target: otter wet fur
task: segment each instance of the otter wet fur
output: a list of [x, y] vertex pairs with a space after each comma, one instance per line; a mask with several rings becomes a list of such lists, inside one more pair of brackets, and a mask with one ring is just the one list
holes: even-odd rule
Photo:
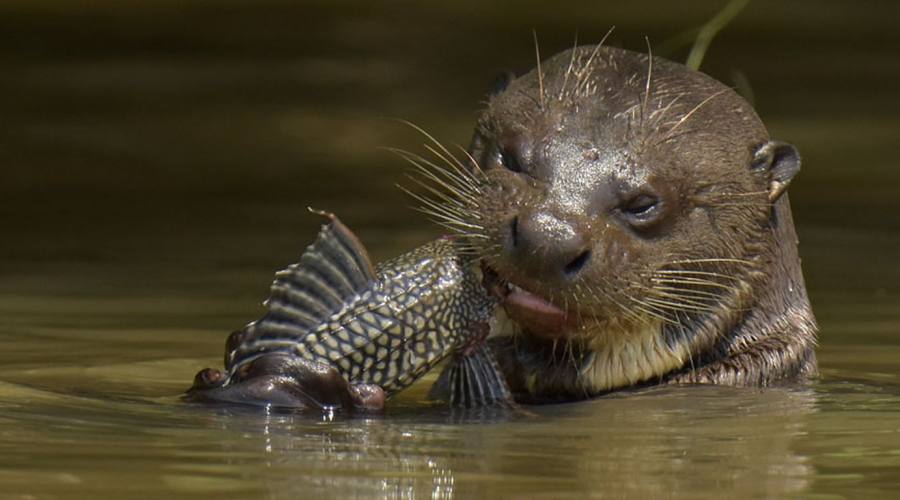
[[440, 238], [374, 268], [358, 238], [332, 214], [321, 213], [330, 219], [298, 262], [277, 273], [266, 305], [268, 314], [231, 335], [226, 342], [225, 372], [213, 369], [200, 370], [188, 395], [193, 399], [277, 407], [323, 410], [381, 410], [388, 398], [414, 382], [447, 356], [454, 355], [444, 377], [449, 391], [447, 399], [453, 407], [474, 407], [511, 402], [509, 390], [485, 340], [498, 302], [491, 277], [483, 274], [477, 260], [458, 250], [455, 237]]
[[[816, 374], [816, 325], [803, 280], [787, 189], [800, 168], [800, 157], [794, 146], [771, 139], [759, 117], [742, 97], [711, 77], [665, 59], [601, 45], [576, 47], [539, 63], [533, 71], [499, 85], [479, 118], [467, 156], [468, 172], [464, 185], [443, 185], [426, 176], [420, 180], [441, 195], [425, 197], [423, 210], [468, 238], [469, 249], [506, 283], [500, 301], [510, 322], [489, 341], [518, 400], [535, 402], [582, 399], [618, 389], [648, 385], [704, 383], [760, 387]], [[435, 177], [453, 161], [434, 162], [406, 156]]]

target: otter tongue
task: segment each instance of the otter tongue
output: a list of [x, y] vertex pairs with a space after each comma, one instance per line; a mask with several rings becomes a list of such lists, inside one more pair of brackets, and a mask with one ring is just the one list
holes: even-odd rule
[[533, 334], [553, 338], [561, 336], [566, 329], [568, 318], [566, 312], [542, 298], [519, 288], [515, 288], [506, 295], [504, 302], [504, 306], [508, 314], [525, 329]]

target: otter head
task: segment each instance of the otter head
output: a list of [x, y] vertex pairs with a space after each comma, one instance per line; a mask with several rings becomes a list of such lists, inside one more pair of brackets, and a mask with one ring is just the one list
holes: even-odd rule
[[799, 157], [792, 146], [770, 140], [764, 126], [746, 101], [721, 83], [678, 64], [619, 49], [589, 46], [558, 54], [527, 74], [499, 86], [481, 116], [469, 152], [477, 170], [477, 203], [470, 208], [470, 225], [477, 234], [473, 244], [493, 271], [510, 284], [501, 292], [505, 309], [529, 342], [545, 345], [548, 353], [562, 345], [569, 356], [556, 375], [547, 370], [529, 383], [553, 391], [594, 393], [651, 379], [684, 366], [710, 348], [749, 306], [755, 289], [763, 285], [772, 257], [774, 207], [787, 202], [784, 191], [799, 168]]

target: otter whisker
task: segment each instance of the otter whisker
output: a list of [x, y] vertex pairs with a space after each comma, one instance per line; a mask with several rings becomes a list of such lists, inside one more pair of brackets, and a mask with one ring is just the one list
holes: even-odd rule
[[652, 51], [649, 40], [649, 37], [645, 37], [645, 41], [647, 46], [648, 52], [647, 59], [648, 57], [648, 68], [643, 99], [640, 108], [640, 129], [644, 131], [645, 121], [644, 120], [650, 93], [653, 69], [653, 60]]
[[734, 276], [710, 271], [691, 270], [681, 269], [664, 269], [653, 272], [657, 275], [664, 277], [701, 277], [720, 278], [726, 280], [736, 281], [739, 279]]
[[465, 243], [458, 241], [454, 243], [457, 252], [461, 255], [472, 256], [476, 256], [480, 255], [477, 247], [470, 244]]
[[735, 197], [750, 196], [769, 195], [769, 191], [763, 190], [761, 191], [743, 192], [739, 193], [731, 192], [723, 192], [711, 193], [711, 195], [726, 198]]
[[[432, 174], [416, 171], [415, 175], [407, 174], [406, 177], [415, 182], [436, 196], [445, 201], [460, 207], [470, 207], [474, 205], [474, 201], [469, 196], [469, 194], [451, 185], [443, 184], [440, 178], [436, 177]], [[435, 186], [428, 182], [427, 179], [433, 180]], [[435, 185], [442, 187], [444, 190], [438, 189]]]
[[[437, 185], [455, 194], [462, 200], [466, 200], [472, 205], [477, 204], [477, 200], [480, 193], [479, 188], [468, 181], [465, 181], [454, 176], [449, 172], [419, 157], [410, 153], [395, 150], [394, 153], [415, 167], [414, 173], [424, 176], [428, 178]], [[422, 181], [418, 179], [413, 179], [417, 184], [422, 184]]]
[[573, 47], [571, 51], [569, 63], [565, 72], [563, 81], [562, 85], [558, 94], [557, 100], [561, 102], [564, 100], [566, 89], [570, 76], [573, 71], [574, 65], [576, 58], [578, 43], [578, 33], [576, 29]]
[[674, 320], [669, 317], [665, 309], [660, 308], [655, 305], [648, 303], [644, 300], [639, 299], [630, 295], [626, 295], [626, 297], [636, 304], [635, 308], [648, 315], [668, 324], [678, 324], [677, 320]]
[[436, 223], [446, 227], [446, 223], [456, 228], [454, 231], [465, 235], [468, 234], [463, 230], [468, 230], [483, 231], [483, 226], [470, 222], [466, 222], [463, 217], [451, 211], [445, 206], [437, 205], [431, 200], [409, 191], [401, 187], [402, 190], [412, 197], [427, 206], [414, 208], [421, 212], [434, 218]]
[[774, 206], [774, 203], [770, 202], [766, 199], [756, 199], [740, 198], [728, 196], [720, 196], [710, 196], [698, 201], [707, 205], [724, 206], [732, 205], [737, 206], [764, 207], [769, 207]]
[[[524, 89], [518, 89], [516, 92], [517, 94], [530, 101], [533, 106], [537, 109], [541, 109], [541, 104], [535, 96], [528, 92]], [[532, 111], [527, 109], [523, 109], [519, 111], [519, 114], [523, 120], [529, 120], [532, 115]]]
[[468, 229], [479, 229], [482, 227], [475, 224], [472, 224], [459, 219], [455, 215], [449, 214], [424, 207], [415, 207], [416, 210], [427, 215], [437, 218], [439, 222], [461, 227]]
[[[477, 179], [474, 177], [472, 172], [465, 168], [465, 165], [460, 162], [456, 157], [451, 157], [452, 159], [445, 158], [436, 150], [430, 146], [424, 145], [425, 148], [443, 160], [449, 166], [459, 179], [462, 179], [470, 183], [473, 187], [477, 187]], [[444, 170], [445, 175], [450, 175], [449, 171]]]
[[746, 265], [755, 265], [755, 262], [747, 259], [729, 258], [700, 258], [696, 259], [685, 259], [669, 261], [670, 264], [685, 264], [708, 263], [730, 263]]
[[591, 314], [587, 315], [583, 313], [582, 309], [588, 306], [590, 299], [594, 299], [595, 303], [597, 299], [596, 295], [589, 293], [581, 283], [577, 283], [575, 289], [574, 293], [576, 297], [575, 304], [579, 321], [583, 321], [585, 317], [589, 318], [594, 328], [600, 328], [601, 322], [597, 316]]
[[536, 30], [533, 30], [533, 35], [535, 48], [536, 64], [536, 69], [538, 78], [540, 109], [543, 113], [545, 109], [545, 99], [543, 70], [542, 72], [539, 44]]
[[557, 347], [558, 339], [554, 338], [551, 343], [550, 355], [545, 358], [544, 365], [546, 367], [551, 367], [555, 365], [556, 361]]
[[575, 341], [570, 338], [566, 338], [566, 347], [569, 353], [569, 357], [571, 362], [572, 368], [576, 370], [580, 369], [581, 363], [583, 359], [583, 349], [579, 348], [579, 352], [576, 358], [575, 345]]
[[717, 301], [721, 299], [722, 295], [702, 291], [691, 288], [660, 286], [646, 286], [639, 283], [634, 283], [637, 288], [653, 295], [683, 297], [706, 302], [711, 301]]
[[[589, 95], [593, 90], [590, 84], [590, 77], [593, 72], [593, 65], [596, 57], [606, 41], [616, 28], [612, 26], [596, 45], [587, 59], [579, 68], [575, 68], [572, 64], [572, 71], [576, 78], [573, 89], [569, 95], [574, 96]], [[560, 101], [568, 98], [565, 93], [561, 93]], [[574, 61], [576, 51], [573, 47], [573, 51], [572, 57]], [[583, 59], [580, 55], [578, 59]]]
[[703, 286], [713, 288], [717, 288], [731, 291], [735, 287], [720, 283], [697, 278], [650, 278], [655, 283], [677, 284], [693, 286]]
[[696, 131], [688, 129], [677, 134], [669, 134], [664, 136], [655, 143], [654, 146], [659, 146], [683, 137], [689, 136], [696, 133]]
[[[453, 158], [458, 163], [456, 159], [444, 145], [430, 134], [420, 127], [406, 120], [400, 120], [404, 123], [416, 130], [423, 135], [435, 146], [443, 152], [443, 155], [435, 153], [438, 156], [445, 160], [448, 164], [452, 165], [454, 163], [446, 159], [449, 158]], [[434, 152], [434, 150], [428, 146], [425, 147]]]
[[[447, 162], [459, 175], [465, 178], [473, 178], [473, 172], [468, 168], [466, 164], [455, 155], [451, 153], [448, 149], [439, 143], [438, 144], [445, 155], [438, 155], [442, 157], [446, 155], [450, 161]], [[470, 159], [472, 158], [465, 149], [458, 144], [454, 144], [453, 146], [461, 151]], [[425, 145], [426, 148], [433, 151], [432, 147]], [[477, 170], [482, 171], [479, 167]]]
[[[637, 305], [634, 307], [643, 313], [666, 324], [674, 325], [678, 324], [678, 322], [667, 316], [665, 312], [660, 312], [658, 307], [642, 302], [644, 301], [636, 301]], [[649, 322], [644, 323], [649, 325]]]
[[[458, 145], [457, 146], [460, 150], [470, 162], [475, 171], [479, 174], [483, 174], [485, 172], [481, 166], [468, 150]], [[476, 179], [475, 175], [471, 173], [469, 175], [474, 179]]]
[[611, 288], [608, 279], [604, 278], [601, 286], [594, 288], [589, 288], [589, 290], [593, 292], [596, 298], [596, 292], [599, 291], [605, 299], [612, 302], [622, 311], [639, 322], [643, 322], [647, 320], [616, 300], [611, 294], [606, 291], [607, 288]]
[[479, 228], [475, 227], [467, 226], [463, 224], [453, 222], [449, 222], [438, 220], [432, 220], [437, 225], [443, 227], [468, 238], [478, 239], [479, 238], [484, 238], [483, 235], [471, 234], [466, 230], [476, 230]]
[[676, 302], [664, 300], [656, 298], [648, 298], [644, 299], [647, 303], [652, 304], [664, 309], [668, 309], [673, 311], [682, 310], [690, 310], [706, 312], [714, 312], [717, 310], [712, 307], [705, 307], [695, 306], [681, 302]]
[[689, 295], [693, 295], [699, 297], [704, 297], [716, 300], [721, 299], [721, 295], [710, 292], [698, 290], [677, 287], [663, 286], [657, 286], [650, 288], [654, 290], [659, 290], [665, 292], [670, 292], [683, 293]]
[[460, 220], [464, 219], [464, 212], [455, 207], [447, 205], [423, 195], [413, 192], [401, 185], [396, 185], [399, 189], [414, 199], [422, 204], [422, 208], [434, 213], [443, 215], [450, 219], [456, 220]]
[[468, 176], [427, 163], [422, 163], [418, 168], [422, 171], [430, 171], [435, 176], [444, 178], [451, 182], [466, 194], [466, 197], [475, 198], [481, 194], [481, 188], [479, 180], [470, 174]]
[[658, 292], [654, 293], [650, 290], [652, 297], [662, 300], [670, 301], [674, 303], [684, 304], [698, 307], [713, 308], [711, 304], [703, 301], [703, 299], [692, 298], [682, 295], [667, 293], [662, 293]]
[[[676, 97], [671, 100], [668, 105], [660, 108], [653, 112], [650, 117], [650, 121], [658, 124], [665, 116], [668, 112], [685, 94], [680, 92]], [[659, 115], [654, 118], [653, 116], [658, 114]]]
[[466, 238], [475, 239], [484, 239], [484, 236], [473, 233], [472, 231], [477, 231], [478, 227], [470, 227], [454, 222], [446, 221], [435, 218], [432, 218], [432, 222], [439, 226], [450, 230], [454, 233], [458, 234]]
[[400, 185], [400, 189], [421, 203], [426, 207], [436, 212], [443, 213], [454, 218], [461, 220], [467, 219], [466, 215], [468, 214], [466, 207], [447, 203], [442, 203], [438, 200], [433, 199], [410, 191]]
[[440, 179], [426, 173], [420, 172], [416, 172], [426, 179], [430, 179], [445, 189], [446, 192], [436, 188], [425, 180], [414, 175], [405, 175], [408, 179], [412, 180], [444, 202], [465, 211], [470, 210], [475, 207], [477, 202], [470, 197], [468, 193], [459, 191], [458, 189], [452, 186], [439, 184]]
[[[713, 310], [713, 305], [708, 302], [709, 297], [699, 296], [690, 296], [691, 290], [679, 289], [670, 287], [670, 290], [675, 290], [679, 293], [674, 293], [660, 290], [659, 287], [647, 287], [642, 284], [634, 282], [630, 282], [632, 286], [636, 287], [650, 295], [647, 301], [657, 300], [656, 304], [662, 306], [662, 303], [671, 305], [682, 304], [704, 309]], [[717, 301], [722, 298], [712, 294], [708, 294]]]
[[596, 56], [599, 52], [603, 43], [606, 39], [613, 31], [615, 28], [613, 25], [600, 42], [594, 48], [584, 65], [580, 68], [576, 74], [577, 78], [575, 88], [573, 92], [576, 96], [581, 94], [584, 88], [590, 80], [589, 78], [593, 71], [592, 67]]
[[[671, 330], [666, 331], [672, 335], [677, 335], [681, 339], [674, 344], [678, 345], [690, 345], [690, 340], [693, 335], [689, 335], [689, 330], [687, 330], [686, 325], [690, 320], [688, 313], [681, 311], [683, 312], [675, 312], [677, 318], [679, 314], [684, 315], [684, 320], [679, 320], [680, 324]], [[686, 350], [691, 371], [695, 371], [695, 365], [693, 357], [693, 349], [691, 348]], [[672, 349], [670, 342], [666, 341], [666, 345]]]
[[483, 230], [483, 226], [473, 221], [468, 220], [465, 216], [455, 212], [449, 208], [442, 206], [433, 207], [426, 205], [432, 202], [426, 198], [422, 200], [423, 206], [417, 208], [424, 212], [438, 217], [449, 222], [458, 223], [469, 228]]
[[714, 93], [703, 100], [687, 113], [673, 126], [668, 130], [666, 135], [659, 141], [660, 143], [664, 142], [684, 123], [695, 113], [714, 98], [724, 93], [728, 89], [723, 89]]
[[417, 210], [427, 215], [438, 225], [465, 237], [469, 242], [462, 251], [476, 253], [475, 241], [481, 240], [488, 241], [488, 236], [484, 234], [484, 226], [480, 223], [479, 200], [482, 196], [480, 181], [473, 172], [482, 172], [475, 161], [469, 157], [476, 169], [467, 168], [464, 164], [436, 139], [419, 127], [409, 122], [404, 122], [422, 134], [431, 142], [422, 146], [443, 164], [441, 165], [414, 153], [394, 148], [386, 148], [412, 165], [416, 170], [406, 176], [425, 190], [427, 195], [415, 193], [400, 185], [402, 191], [423, 205]]
[[616, 300], [612, 295], [606, 292], [605, 289], [609, 284], [608, 280], [604, 279], [601, 287], [594, 288], [588, 286], [587, 291], [593, 295], [595, 301], [600, 301], [597, 294], [598, 290], [602, 296], [607, 300], [613, 303], [627, 317], [639, 324], [646, 323], [648, 322], [646, 318], [625, 305]]
[[442, 167], [419, 155], [399, 149], [388, 149], [414, 165], [418, 170], [430, 172], [435, 175], [443, 176], [452, 181], [459, 186], [476, 193], [479, 189], [478, 180], [470, 172], [463, 170], [457, 170], [454, 164], [450, 163], [445, 159], [438, 155], [436, 151], [426, 146], [426, 148], [447, 164], [452, 170]]
[[482, 195], [479, 179], [473, 174], [473, 170], [469, 169], [434, 138], [415, 125], [409, 124], [428, 138], [436, 147], [429, 144], [423, 146], [441, 162], [443, 166], [414, 153], [394, 148], [387, 149], [411, 164], [416, 170], [406, 176], [425, 190], [426, 194], [415, 193], [401, 185], [400, 189], [422, 205], [418, 210], [427, 215], [440, 226], [474, 240], [490, 240], [484, 233], [484, 226], [480, 223], [479, 200]]
[[775, 204], [757, 203], [759, 204], [747, 203], [723, 203], [717, 202], [716, 205], [718, 207], [727, 207], [739, 209], [771, 209]]

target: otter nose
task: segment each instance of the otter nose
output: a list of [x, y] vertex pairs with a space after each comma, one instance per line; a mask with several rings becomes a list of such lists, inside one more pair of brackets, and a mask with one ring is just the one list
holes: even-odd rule
[[548, 212], [539, 211], [520, 215], [512, 219], [510, 231], [511, 235], [510, 242], [512, 253], [519, 261], [537, 275], [556, 280], [567, 280], [575, 278], [591, 259], [589, 239], [585, 230], [573, 222], [568, 221]]

